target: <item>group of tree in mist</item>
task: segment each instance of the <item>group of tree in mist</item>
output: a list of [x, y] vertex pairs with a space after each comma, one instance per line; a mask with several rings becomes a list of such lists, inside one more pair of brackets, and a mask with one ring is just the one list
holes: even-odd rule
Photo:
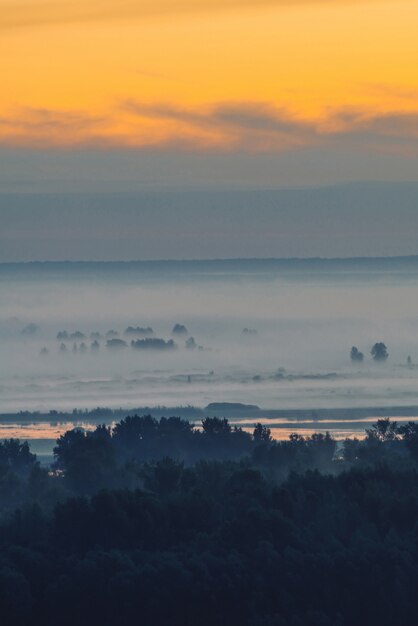
[[[135, 350], [173, 351], [180, 346], [172, 339], [164, 339], [156, 336], [152, 326], [129, 326], [121, 333], [113, 329], [103, 334], [97, 331], [93, 331], [88, 335], [79, 330], [74, 331], [60, 330], [55, 337], [60, 342], [58, 350], [61, 355], [74, 354], [98, 354], [102, 346], [112, 352], [118, 352], [130, 347]], [[204, 350], [202, 346], [198, 345], [193, 336], [188, 337], [189, 333], [185, 325], [177, 323], [172, 328], [171, 335], [179, 339], [184, 338], [184, 347], [189, 350]], [[49, 350], [45, 345], [40, 352], [41, 357], [49, 355]], [[36, 326], [36, 333], [40, 328]], [[29, 332], [25, 332], [28, 337]]]
[[[389, 353], [386, 345], [382, 342], [376, 342], [372, 347], [370, 353], [374, 361], [378, 362], [382, 362], [386, 361], [389, 357]], [[350, 353], [350, 357], [353, 362], [364, 362], [364, 353], [359, 350], [356, 346], [352, 346]]]
[[[146, 338], [154, 337], [157, 335], [151, 326], [141, 326], [129, 326], [122, 332], [112, 329], [104, 333], [97, 331], [93, 331], [88, 335], [80, 330], [72, 331], [62, 330], [57, 333], [56, 338], [59, 341], [72, 341], [85, 340], [89, 338], [92, 340], [107, 340], [120, 337], [122, 335], [127, 337]], [[185, 325], [176, 323], [171, 330], [171, 334], [174, 336], [184, 336], [188, 334], [188, 331]]]
[[129, 625], [140, 622], [151, 626], [218, 626], [289, 626], [416, 625], [418, 617], [418, 425], [411, 422], [400, 426], [387, 419], [378, 420], [366, 433], [365, 440], [345, 440], [340, 447], [328, 433], [304, 437], [294, 434], [286, 441], [273, 441], [268, 427], [258, 423], [251, 434], [231, 425], [225, 419], [205, 418], [199, 428], [175, 416], [158, 420], [148, 415], [127, 417], [111, 428], [99, 426], [93, 431], [71, 430], [57, 440], [53, 470], [41, 467], [27, 444], [12, 439], [0, 443], [0, 613], [3, 625], [24, 626], [31, 624]]
[[[155, 332], [151, 326], [128, 326], [121, 335], [117, 330], [110, 330], [103, 334], [94, 330], [89, 336], [79, 330], [72, 332], [63, 329], [57, 333], [56, 339], [60, 341], [59, 350], [61, 354], [75, 353], [84, 354], [88, 352], [97, 353], [102, 346], [110, 350], [117, 351], [130, 347], [136, 350], [175, 350], [180, 346], [172, 339], [166, 340], [156, 336]], [[178, 340], [184, 340], [184, 347], [190, 350], [204, 350], [203, 346], [197, 343], [194, 337], [190, 335], [185, 325], [176, 323], [172, 328], [171, 335]], [[252, 328], [244, 328], [242, 332], [243, 336], [255, 336], [258, 332]], [[45, 345], [39, 353], [43, 356], [50, 354], [48, 349]], [[30, 331], [25, 329], [21, 332], [27, 336], [31, 336]], [[37, 330], [32, 333], [38, 332], [40, 327], [36, 326]], [[28, 329], [36, 325], [28, 325]]]

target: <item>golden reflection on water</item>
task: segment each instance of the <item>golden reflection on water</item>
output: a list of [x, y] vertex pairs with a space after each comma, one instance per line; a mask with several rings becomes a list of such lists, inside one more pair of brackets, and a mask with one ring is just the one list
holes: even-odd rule
[[[252, 432], [256, 423], [260, 423], [269, 427], [273, 438], [278, 441], [288, 440], [291, 434], [296, 432], [305, 437], [318, 433], [325, 434], [328, 430], [336, 440], [342, 440], [348, 437], [361, 439], [365, 437], [365, 431], [371, 424], [376, 422], [378, 418], [363, 418], [359, 420], [337, 420], [327, 419], [315, 421], [311, 420], [292, 420], [284, 418], [276, 419], [263, 418], [251, 420], [247, 418], [230, 419], [230, 424], [242, 427], [246, 432]], [[75, 422], [68, 421], [59, 423], [51, 422], [25, 423], [0, 423], [0, 439], [15, 438], [25, 440], [55, 440], [66, 432], [75, 428], [80, 428], [90, 432], [96, 428], [97, 423], [85, 422]], [[409, 417], [392, 417], [392, 421], [403, 422], [413, 421], [417, 418]], [[195, 422], [197, 428], [201, 428], [201, 421]], [[110, 426], [114, 425], [113, 421]]]
[[51, 439], [55, 440], [66, 432], [77, 427], [82, 428], [85, 430], [94, 430], [96, 425], [89, 423], [78, 423], [70, 422], [55, 424], [41, 422], [39, 423], [22, 424], [2, 423], [0, 425], [0, 439], [6, 439], [13, 438], [29, 440], [34, 439]]
[[[288, 440], [291, 434], [296, 433], [301, 436], [308, 437], [316, 433], [326, 434], [327, 430], [326, 428], [294, 428], [271, 428], [271, 434], [274, 440], [279, 441]], [[341, 430], [329, 429], [330, 434], [338, 441], [348, 438], [352, 438], [363, 439], [365, 436], [365, 430]], [[252, 432], [253, 428], [246, 427], [242, 429], [248, 432]]]

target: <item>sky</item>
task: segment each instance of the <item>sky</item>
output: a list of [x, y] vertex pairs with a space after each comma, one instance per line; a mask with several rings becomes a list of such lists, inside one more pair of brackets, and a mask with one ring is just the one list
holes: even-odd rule
[[[19, 178], [23, 167], [28, 180], [31, 176], [27, 155], [33, 158], [33, 176], [36, 180], [39, 157], [48, 156], [42, 175], [49, 180], [54, 179], [54, 161], [65, 153], [68, 170], [73, 171], [79, 154], [91, 153], [91, 178], [94, 182], [94, 154], [124, 154], [134, 172], [132, 180], [163, 185], [166, 171], [164, 157], [175, 164], [179, 154], [191, 165], [196, 154], [209, 160], [204, 182], [212, 184], [211, 172], [217, 156], [228, 157], [232, 170], [238, 169], [231, 182], [226, 172], [224, 184], [248, 182], [248, 166], [240, 169], [239, 156], [262, 157], [270, 163], [269, 185], [304, 183], [305, 160], [319, 160], [318, 172], [307, 171], [307, 184], [359, 179], [412, 179], [418, 153], [418, 37], [418, 0], [117, 0], [0, 0], [0, 157], [9, 174], [0, 179], [3, 188]], [[151, 157], [157, 171], [152, 179], [141, 171]], [[175, 184], [182, 185], [182, 165], [175, 167]], [[254, 185], [259, 181], [261, 167], [254, 157]], [[123, 178], [123, 172], [115, 168], [113, 178]], [[339, 166], [325, 173], [336, 158]], [[363, 161], [362, 171], [356, 165], [357, 157]]]
[[325, 257], [400, 256], [417, 254], [418, 213], [417, 209], [418, 183], [357, 183], [331, 187], [218, 191], [214, 190], [110, 192], [0, 194], [1, 219], [0, 240], [0, 262], [15, 261], [75, 260], [98, 261], [176, 259]]
[[[179, 193], [209, 193], [201, 208], [197, 200], [190, 218], [198, 241], [213, 192], [230, 189], [315, 189], [362, 181], [389, 184], [393, 213], [418, 206], [418, 190], [408, 184], [418, 182], [418, 0], [131, 0], [0, 0], [0, 236], [3, 245], [0, 260], [62, 256], [69, 253], [56, 242], [40, 250], [39, 241], [49, 242], [53, 232], [42, 216], [45, 204], [42, 194], [76, 194], [63, 209], [56, 201], [52, 216], [59, 222], [67, 212], [77, 212], [81, 194], [135, 194], [139, 222], [148, 210], [146, 191], [172, 192], [164, 201], [165, 210], [179, 213]], [[196, 256], [200, 250], [191, 234], [187, 246], [181, 231], [174, 230], [161, 239], [161, 245], [142, 249], [145, 256]], [[225, 258], [246, 250], [259, 257], [263, 239], [248, 248], [245, 235], [238, 244], [234, 234], [221, 245], [214, 237], [206, 246]], [[306, 255], [308, 250], [326, 257], [342, 250], [324, 237], [323, 243], [293, 245], [286, 241], [278, 248], [286, 255]], [[367, 208], [373, 221], [379, 219], [379, 201], [350, 190], [344, 219]], [[413, 248], [408, 228], [394, 241], [387, 232], [387, 247], [376, 241], [374, 252], [400, 253]], [[7, 240], [11, 205], [29, 213], [25, 229]], [[308, 191], [304, 198], [306, 214], [315, 222], [321, 202]], [[369, 254], [370, 248], [361, 234], [347, 245], [356, 254]], [[86, 224], [91, 222], [95, 203], [82, 202]], [[294, 211], [294, 232], [304, 232], [303, 219]], [[239, 209], [222, 206], [223, 214], [239, 219]], [[406, 183], [408, 192], [397, 201], [398, 183]], [[273, 216], [266, 233], [281, 224], [279, 216]], [[129, 246], [117, 253], [130, 258], [136, 249]], [[26, 233], [33, 221], [34, 232], [43, 231], [30, 240]], [[254, 198], [253, 210], [266, 211], [263, 203]], [[100, 246], [89, 251], [94, 258], [104, 254]], [[89, 253], [82, 245], [74, 248], [74, 255]], [[13, 205], [8, 194], [25, 194]], [[265, 257], [277, 249], [265, 243]], [[78, 240], [69, 225], [68, 240]], [[334, 196], [337, 222], [340, 200]], [[177, 249], [167, 243], [179, 236]], [[121, 217], [113, 217], [116, 228]]]

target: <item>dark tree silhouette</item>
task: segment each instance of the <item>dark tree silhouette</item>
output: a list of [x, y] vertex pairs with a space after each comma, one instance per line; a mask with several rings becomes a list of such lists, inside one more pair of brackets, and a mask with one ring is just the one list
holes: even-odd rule
[[350, 353], [350, 357], [353, 362], [362, 362], [364, 359], [364, 354], [360, 351], [359, 351], [357, 347], [353, 346], [351, 349]]
[[167, 341], [163, 339], [159, 338], [143, 338], [145, 339], [131, 340], [131, 347], [136, 350], [173, 350], [177, 348], [177, 345], [172, 339]]
[[372, 440], [376, 440], [383, 443], [397, 440], [398, 436], [398, 427], [396, 422], [392, 422], [389, 418], [378, 419], [371, 429], [366, 429], [366, 438]]
[[401, 437], [405, 443], [406, 446], [410, 452], [414, 460], [418, 460], [418, 424], [412, 422], [408, 422], [407, 424], [403, 425], [398, 428], [398, 432]]
[[173, 335], [187, 335], [188, 333], [188, 331], [185, 325], [177, 323], [176, 323], [171, 331]]
[[371, 354], [374, 360], [377, 361], [386, 361], [388, 358], [389, 354], [387, 348], [385, 344], [381, 342], [379, 342], [374, 344], [371, 350]]
[[192, 350], [197, 348], [197, 345], [195, 340], [194, 337], [189, 337], [185, 342], [185, 347], [188, 349]]
[[256, 443], [271, 443], [272, 441], [271, 430], [267, 427], [261, 424], [262, 423], [257, 423], [254, 428], [253, 434], [253, 438]]
[[107, 340], [106, 344], [106, 348], [113, 350], [118, 350], [126, 348], [128, 344], [123, 340], [121, 339], [116, 338], [112, 338]]

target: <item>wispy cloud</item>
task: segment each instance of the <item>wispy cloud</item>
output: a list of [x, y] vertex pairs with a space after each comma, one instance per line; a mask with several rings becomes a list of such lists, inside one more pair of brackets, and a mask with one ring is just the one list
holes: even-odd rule
[[396, 111], [381, 113], [360, 109], [342, 109], [332, 111], [319, 119], [301, 119], [284, 110], [267, 103], [247, 102], [218, 103], [197, 108], [188, 108], [169, 103], [144, 103], [127, 99], [107, 115], [95, 117], [79, 111], [58, 111], [43, 109], [21, 109], [6, 117], [0, 118], [0, 145], [19, 145], [33, 147], [58, 147], [69, 148], [82, 146], [96, 148], [153, 149], [186, 152], [191, 151], [212, 152], [277, 153], [317, 146], [337, 147], [341, 149], [398, 154], [418, 157], [418, 112]]
[[222, 137], [221, 144], [227, 149], [237, 149], [256, 152], [280, 151], [323, 144], [338, 143], [347, 147], [361, 144], [365, 147], [395, 151], [407, 148], [418, 153], [418, 112], [402, 112], [376, 113], [372, 111], [359, 109], [344, 109], [333, 111], [320, 119], [303, 119], [297, 118], [286, 111], [264, 103], [223, 103], [197, 110], [186, 109], [168, 104], [159, 104], [151, 105], [129, 101], [124, 104], [127, 110], [141, 118], [165, 121], [170, 120], [180, 123], [180, 128], [186, 129], [189, 136], [194, 133], [197, 138], [211, 129]]
[[72, 111], [54, 110], [42, 108], [27, 108], [23, 107], [18, 109], [11, 115], [0, 117], [0, 143], [14, 145], [28, 145], [40, 147], [46, 147], [54, 145], [61, 146], [81, 144], [91, 140], [95, 135], [98, 139], [108, 124], [107, 118], [95, 117], [81, 111]]
[[384, 2], [389, 0], [213, 0], [209, 2], [205, 0], [117, 0], [81, 0], [39, 1], [21, 1], [0, 0], [0, 30], [34, 26], [124, 19], [136, 16], [142, 18], [167, 15], [191, 13], [206, 13], [244, 8], [259, 8], [265, 6], [284, 8], [311, 5], [339, 4], [344, 5]]
[[317, 132], [314, 126], [310, 123], [298, 120], [285, 111], [264, 103], [243, 102], [239, 103], [221, 103], [197, 109], [190, 109], [165, 103], [150, 105], [130, 100], [124, 103], [124, 109], [134, 115], [145, 120], [149, 119], [175, 123], [177, 127], [178, 141], [183, 133], [186, 137], [194, 137], [201, 145], [207, 137], [212, 146], [232, 150], [237, 149], [254, 151], [283, 150], [302, 145], [314, 144], [317, 139]]

